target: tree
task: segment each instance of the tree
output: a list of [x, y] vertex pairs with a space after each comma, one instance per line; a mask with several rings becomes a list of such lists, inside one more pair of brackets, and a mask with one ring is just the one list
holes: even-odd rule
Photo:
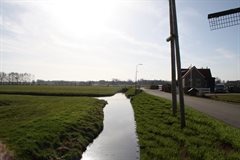
[[32, 83], [32, 82], [34, 79], [35, 78], [34, 75], [33, 75], [29, 73], [25, 73], [11, 72], [10, 73], [0, 72], [0, 83], [3, 84], [28, 84]]
[[220, 78], [218, 77], [215, 78], [215, 83], [218, 84], [222, 82]]

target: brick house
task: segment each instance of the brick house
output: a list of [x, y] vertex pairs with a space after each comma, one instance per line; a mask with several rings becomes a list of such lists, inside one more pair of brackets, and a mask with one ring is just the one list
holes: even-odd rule
[[209, 68], [203, 69], [204, 68], [198, 69], [194, 66], [186, 69], [181, 69], [183, 83], [183, 87], [185, 92], [189, 90], [190, 88], [194, 88], [199, 89], [197, 88], [205, 89], [209, 88], [211, 92], [214, 92], [215, 83], [215, 79], [211, 74], [211, 70]]

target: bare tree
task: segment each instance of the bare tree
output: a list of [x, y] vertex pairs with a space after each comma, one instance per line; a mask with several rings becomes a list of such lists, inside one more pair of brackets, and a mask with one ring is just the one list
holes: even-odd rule
[[10, 73], [0, 72], [0, 83], [3, 84], [31, 84], [34, 79], [34, 75], [33, 75], [29, 73], [25, 73], [11, 72]]
[[0, 72], [0, 79], [2, 85], [6, 80], [7, 76], [7, 74], [5, 72]]

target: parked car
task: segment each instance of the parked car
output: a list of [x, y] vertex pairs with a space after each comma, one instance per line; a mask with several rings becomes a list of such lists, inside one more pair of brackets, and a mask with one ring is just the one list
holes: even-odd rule
[[226, 92], [226, 88], [225, 88], [224, 84], [216, 84], [215, 87], [215, 93], [225, 93]]

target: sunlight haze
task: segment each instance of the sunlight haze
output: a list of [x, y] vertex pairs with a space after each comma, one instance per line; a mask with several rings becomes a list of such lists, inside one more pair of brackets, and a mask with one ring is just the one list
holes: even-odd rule
[[[166, 38], [169, 37], [169, 9], [167, 0], [100, 0], [1, 0], [0, 25], [1, 36], [0, 41], [1, 44], [0, 49], [1, 54], [0, 65], [1, 72], [27, 72], [35, 75], [36, 79], [53, 80], [110, 80], [114, 78], [122, 80], [134, 80], [136, 65], [142, 63], [143, 65], [138, 67], [138, 77], [141, 79], [157, 79], [170, 80], [170, 44], [166, 42]], [[206, 67], [210, 68], [214, 77], [218, 77], [223, 80], [240, 80], [240, 25], [214, 31], [210, 31], [207, 15], [211, 13], [238, 7], [240, 7], [240, 0], [205, 0], [201, 1], [189, 0], [176, 1], [180, 43], [180, 47], [182, 66], [184, 68], [194, 65], [199, 68]]]

